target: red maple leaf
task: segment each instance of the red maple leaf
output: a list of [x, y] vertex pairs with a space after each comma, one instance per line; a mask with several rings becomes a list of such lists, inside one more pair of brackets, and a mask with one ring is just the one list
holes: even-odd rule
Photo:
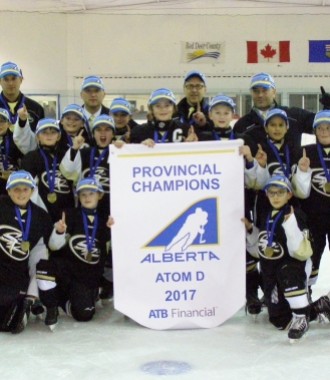
[[275, 48], [274, 50], [271, 45], [268, 43], [263, 50], [262, 48], [260, 52], [264, 57], [264, 58], [269, 59], [273, 58], [274, 54], [275, 56], [277, 52]]

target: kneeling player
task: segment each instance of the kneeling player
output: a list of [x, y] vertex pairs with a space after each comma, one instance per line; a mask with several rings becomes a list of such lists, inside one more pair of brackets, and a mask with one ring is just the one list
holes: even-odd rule
[[96, 178], [84, 178], [78, 182], [76, 189], [80, 204], [78, 209], [69, 209], [55, 225], [49, 244], [50, 249], [54, 251], [49, 260], [44, 260], [39, 263], [37, 269], [37, 275], [40, 297], [47, 310], [45, 322], [52, 331], [57, 323], [58, 315], [58, 306], [61, 306], [64, 311], [78, 321], [88, 321], [92, 319], [95, 312], [95, 302], [98, 295], [98, 290], [104, 269], [104, 265], [109, 249], [108, 245], [110, 238], [110, 227], [113, 223], [112, 217], [105, 219], [103, 215], [98, 212], [97, 208], [99, 201], [103, 195], [103, 190]]

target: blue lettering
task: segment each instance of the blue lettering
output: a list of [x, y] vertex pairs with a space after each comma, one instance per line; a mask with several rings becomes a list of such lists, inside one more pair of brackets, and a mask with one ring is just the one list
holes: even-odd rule
[[166, 309], [153, 309], [155, 310], [150, 310], [149, 314], [149, 318], [166, 318], [168, 317], [168, 313]]

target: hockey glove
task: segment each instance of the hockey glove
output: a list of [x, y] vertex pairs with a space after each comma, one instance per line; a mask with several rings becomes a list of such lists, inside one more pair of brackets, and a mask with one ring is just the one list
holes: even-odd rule
[[320, 86], [321, 91], [321, 95], [319, 99], [319, 101], [324, 107], [324, 109], [330, 109], [330, 93], [325, 92], [325, 90], [323, 86]]

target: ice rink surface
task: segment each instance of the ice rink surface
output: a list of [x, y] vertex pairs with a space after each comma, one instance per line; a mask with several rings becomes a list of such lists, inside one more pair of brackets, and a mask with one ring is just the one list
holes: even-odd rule
[[[142, 327], [113, 309], [112, 303], [104, 307], [99, 306], [94, 320], [87, 323], [78, 323], [62, 314], [56, 330], [52, 333], [46, 328], [42, 320], [31, 318], [25, 331], [18, 335], [0, 333], [0, 380], [60, 379], [81, 380], [150, 380], [154, 379], [193, 380], [258, 380], [297, 379], [320, 380], [329, 379], [330, 325], [313, 322], [305, 339], [298, 343], [290, 344], [286, 332], [277, 331], [268, 321], [265, 309], [256, 322], [241, 309], [237, 314], [221, 326], [211, 329], [156, 331]], [[330, 254], [327, 250], [323, 256], [319, 280], [313, 291], [313, 299], [328, 292], [330, 288]]]

